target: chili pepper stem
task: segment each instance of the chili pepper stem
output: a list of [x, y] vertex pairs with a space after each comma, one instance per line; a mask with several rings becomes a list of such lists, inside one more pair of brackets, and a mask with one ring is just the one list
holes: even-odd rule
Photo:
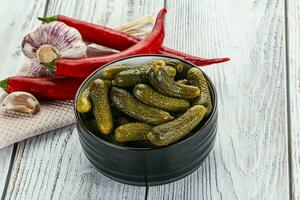
[[49, 23], [55, 21], [59, 20], [58, 19], [58, 15], [53, 15], [55, 16], [43, 17], [38, 17], [38, 20], [42, 21], [44, 23]]
[[52, 72], [55, 71], [56, 67], [55, 65], [56, 61], [56, 59], [53, 59], [52, 61], [48, 63], [43, 63], [42, 61], [41, 65], [45, 66], [48, 70]]
[[10, 79], [6, 78], [8, 79], [1, 80], [0, 83], [0, 88], [1, 88], [5, 91], [7, 91], [8, 85], [8, 80]]

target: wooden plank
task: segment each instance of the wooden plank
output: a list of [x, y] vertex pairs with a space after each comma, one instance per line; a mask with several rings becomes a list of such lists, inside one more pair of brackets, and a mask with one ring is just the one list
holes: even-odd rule
[[[0, 13], [0, 19], [2, 19], [0, 29], [0, 47], [1, 45], [0, 52], [1, 63], [0, 72], [0, 80], [8, 77], [14, 75], [17, 67], [22, 63], [23, 59], [20, 47], [21, 46], [22, 36], [40, 23], [32, 19], [38, 16], [43, 15], [44, 8], [46, 4], [45, 1], [37, 1], [31, 0], [19, 2], [8, 0], [1, 0]], [[5, 186], [6, 178], [9, 171], [10, 164], [13, 150], [13, 145], [0, 150], [0, 195], [1, 197]], [[0, 97], [2, 93], [0, 90]]]
[[[7, 199], [115, 199], [145, 199], [146, 188], [126, 185], [110, 180], [96, 171], [85, 157], [78, 140], [77, 129], [72, 126], [66, 128], [51, 132], [32, 138], [20, 143], [16, 155], [16, 161], [13, 170], [12, 175], [7, 194]], [[47, 15], [53, 15], [58, 13], [106, 25], [115, 26], [134, 18], [143, 16], [147, 14], [156, 14], [163, 2], [143, 2], [103, 0], [98, 0], [80, 1], [82, 0], [70, 1], [50, 0], [48, 8]], [[143, 5], [143, 9], [137, 8]], [[139, 9], [137, 14], [135, 9]]]
[[[285, 75], [284, 22], [284, 0], [264, 0], [260, 1], [252, 0], [243, 1], [229, 0], [218, 1], [176, 0], [168, 0], [167, 5], [168, 10], [167, 25], [167, 30], [173, 30], [167, 32], [166, 43], [170, 46], [193, 54], [207, 57], [228, 56], [233, 59], [230, 63], [204, 68], [215, 84], [219, 97], [219, 123], [217, 140], [213, 151], [202, 167], [190, 176], [173, 183], [149, 188], [148, 199], [231, 199], [289, 199], [289, 192], [287, 128]], [[294, 8], [296, 13], [298, 8]]]
[[287, 28], [288, 48], [288, 64], [289, 72], [288, 76], [289, 86], [289, 97], [288, 95], [290, 106], [287, 111], [290, 113], [290, 132], [291, 150], [290, 154], [291, 170], [291, 175], [292, 199], [300, 199], [300, 128], [299, 124], [300, 114], [300, 60], [299, 56], [300, 54], [300, 46], [299, 48], [300, 41], [299, 37], [300, 33], [299, 27], [300, 16], [299, 12], [300, 6], [300, 2], [296, 0], [288, 0], [287, 3]]
[[1, 197], [4, 192], [5, 194], [5, 185], [7, 177], [7, 176], [9, 173], [10, 163], [12, 155], [13, 149], [13, 145], [10, 146], [0, 150], [0, 184], [0, 195]]

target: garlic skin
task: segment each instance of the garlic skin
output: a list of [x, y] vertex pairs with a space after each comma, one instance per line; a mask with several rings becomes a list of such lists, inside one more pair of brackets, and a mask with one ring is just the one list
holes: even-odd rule
[[77, 29], [70, 27], [63, 23], [58, 21], [55, 21], [50, 23], [41, 25], [34, 31], [26, 35], [23, 39], [21, 47], [24, 55], [29, 58], [35, 67], [39, 69], [42, 68], [47, 71], [47, 69], [40, 63], [49, 63], [54, 60], [60, 58], [76, 58], [85, 57], [87, 48], [85, 43], [83, 40], [81, 35]]
[[17, 68], [16, 73], [17, 76], [27, 76], [31, 77], [46, 76], [51, 76], [52, 74], [48, 69], [40, 65], [39, 63], [31, 62], [31, 60], [25, 57], [25, 58], [22, 64]]
[[31, 94], [26, 92], [19, 91], [11, 93], [4, 98], [0, 106], [1, 108], [4, 112], [9, 111], [21, 112], [22, 113], [35, 114], [39, 112], [40, 110], [40, 105], [37, 99]]

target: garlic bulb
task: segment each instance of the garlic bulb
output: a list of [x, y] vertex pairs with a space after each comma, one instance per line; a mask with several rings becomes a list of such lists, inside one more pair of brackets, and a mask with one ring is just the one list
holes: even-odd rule
[[48, 71], [42, 64], [48, 64], [54, 61], [59, 58], [79, 58], [85, 56], [87, 47], [83, 40], [81, 35], [77, 29], [70, 27], [65, 24], [61, 22], [56, 21], [48, 24], [43, 24], [34, 31], [30, 33], [25, 36], [22, 42], [22, 50], [23, 54], [31, 60], [33, 66], [32, 70], [38, 73]]
[[18, 91], [19, 92], [15, 92], [11, 93], [4, 98], [0, 106], [3, 111], [12, 111], [24, 113], [35, 114], [40, 111], [40, 105], [37, 99], [31, 94], [26, 92]]
[[40, 64], [33, 62], [29, 61], [31, 60], [29, 59], [25, 57], [25, 58], [22, 64], [17, 68], [16, 73], [17, 76], [28, 76], [32, 77], [41, 76], [51, 76], [52, 74], [47, 68], [40, 66]]

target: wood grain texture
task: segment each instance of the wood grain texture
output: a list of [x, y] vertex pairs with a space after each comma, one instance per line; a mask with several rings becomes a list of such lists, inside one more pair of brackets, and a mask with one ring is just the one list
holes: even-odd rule
[[300, 198], [300, 126], [299, 124], [300, 114], [300, 59], [299, 54], [300, 56], [300, 28], [299, 24], [300, 20], [300, 12], [299, 14], [300, 6], [300, 2], [296, 0], [287, 0], [287, 22], [288, 54], [288, 62], [289, 72], [288, 76], [289, 86], [289, 100], [290, 106], [288, 111], [290, 112], [290, 135], [291, 147], [290, 158], [291, 166], [292, 172], [291, 170], [292, 180], [291, 178], [292, 186], [292, 199], [299, 200]]
[[0, 150], [0, 196], [2, 196], [3, 192], [4, 192], [6, 179], [9, 178], [8, 175], [10, 164], [11, 159], [13, 150], [13, 145], [10, 146]]
[[[6, 199], [110, 199], [116, 200], [121, 199], [125, 199], [136, 200], [145, 199], [146, 188], [126, 185], [113, 181], [98, 173], [85, 157], [78, 140], [77, 130], [73, 125], [66, 128], [51, 132], [32, 138], [20, 143], [18, 148]], [[134, 18], [143, 16], [149, 14], [156, 14], [163, 3], [162, 1], [156, 1], [146, 3], [133, 1], [101, 0], [75, 0], [66, 0], [62, 1], [58, 0], [49, 0], [47, 15], [62, 14], [105, 25], [115, 26]], [[134, 13], [138, 6], [144, 6], [138, 13]]]
[[[20, 66], [23, 61], [23, 59], [20, 46], [21, 46], [22, 37], [30, 30], [35, 27], [40, 23], [33, 19], [39, 16], [43, 15], [44, 9], [46, 2], [42, 1], [30, 0], [18, 2], [9, 0], [1, 0], [0, 5], [0, 17], [1, 21], [0, 34], [0, 58], [1, 62], [0, 71], [0, 80], [8, 77], [14, 75], [16, 70], [17, 66]], [[13, 145], [0, 150], [0, 197], [3, 191], [9, 167], [13, 149]], [[2, 93], [0, 90], [0, 97]]]
[[289, 199], [288, 159], [286, 113], [285, 63], [284, 34], [284, 0], [264, 0], [260, 1], [252, 0], [241, 1], [231, 0], [218, 1], [214, 0], [168, 0], [167, 32], [166, 43], [170, 46], [197, 55], [208, 57], [227, 56], [231, 57], [232, 61], [225, 64], [212, 66], [204, 68], [215, 84], [219, 97], [219, 124], [217, 140], [213, 151], [204, 165], [191, 175], [174, 183], [149, 188], [148, 200], [161, 199], [227, 199]]

